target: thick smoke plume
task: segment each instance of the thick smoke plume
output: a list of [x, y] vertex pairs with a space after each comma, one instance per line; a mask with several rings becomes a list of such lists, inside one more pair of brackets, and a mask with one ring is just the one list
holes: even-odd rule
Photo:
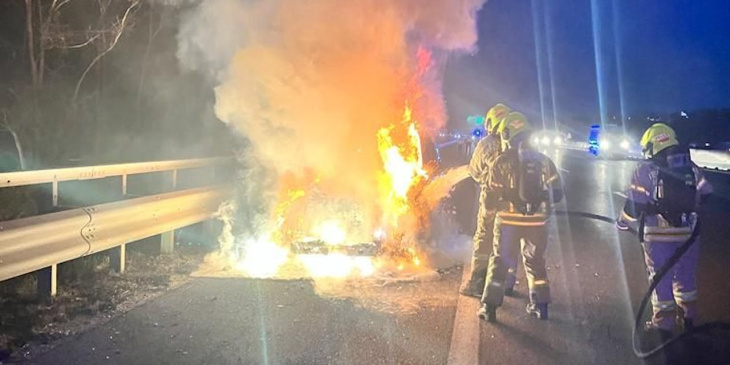
[[247, 0], [204, 0], [192, 6], [182, 17], [178, 56], [183, 67], [209, 73], [218, 80], [215, 111], [218, 117], [247, 140], [242, 159], [246, 167], [241, 183], [237, 222], [240, 231], [253, 238], [276, 227], [263, 227], [261, 222], [276, 223], [272, 215], [282, 200], [298, 198], [296, 190], [325, 192], [330, 201], [322, 213], [310, 207], [307, 214], [327, 214], [330, 210], [347, 211], [354, 205], [359, 209], [357, 224], [369, 233], [378, 225], [380, 193], [377, 178], [382, 169], [376, 138], [379, 129], [400, 122], [406, 103], [410, 106], [422, 136], [427, 136], [444, 125], [446, 118], [442, 95], [442, 73], [446, 59], [453, 52], [472, 52], [477, 39], [476, 14], [486, 0]]

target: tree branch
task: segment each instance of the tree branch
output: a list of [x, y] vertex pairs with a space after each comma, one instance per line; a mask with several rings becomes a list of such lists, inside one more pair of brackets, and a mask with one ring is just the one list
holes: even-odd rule
[[[44, 84], [45, 62], [45, 43], [43, 35], [44, 31], [43, 29], [47, 28], [47, 24], [43, 24], [43, 5], [39, 2], [37, 7], [38, 9], [38, 21], [41, 22], [41, 27], [39, 41], [39, 49], [37, 73], [38, 73], [38, 82], [39, 86]], [[49, 14], [49, 20], [50, 18], [50, 12]]]
[[152, 22], [154, 10], [150, 10], [148, 39], [143, 60], [143, 65], [138, 86], [136, 102], [137, 106], [138, 113], [141, 100], [141, 95], [144, 84], [146, 77], [149, 55], [154, 41], [161, 30], [163, 26], [164, 19], [164, 13], [160, 17], [156, 29], [152, 32]]
[[90, 44], [94, 41], [99, 38], [100, 34], [97, 34], [95, 35], [87, 40], [87, 41], [76, 45], [66, 46], [62, 47], [65, 49], [73, 49], [82, 48]]
[[76, 101], [78, 97], [79, 90], [86, 76], [96, 63], [108, 53], [115, 47], [124, 31], [126, 24], [127, 19], [131, 11], [139, 4], [140, 0], [137, 0], [132, 3], [125, 13], [119, 24], [119, 28], [117, 33], [114, 39], [108, 48], [96, 56], [83, 73], [77, 83], [72, 100]]
[[35, 57], [33, 24], [32, 21], [33, 17], [32, 0], [25, 0], [26, 16], [26, 33], [28, 49], [30, 68], [31, 76], [34, 89], [37, 88], [38, 84], [37, 66]]
[[53, 11], [57, 11], [60, 10], [61, 7], [70, 2], [70, 0], [65, 0], [59, 3], [58, 4], [58, 0], [54, 0], [52, 4], [51, 8]]

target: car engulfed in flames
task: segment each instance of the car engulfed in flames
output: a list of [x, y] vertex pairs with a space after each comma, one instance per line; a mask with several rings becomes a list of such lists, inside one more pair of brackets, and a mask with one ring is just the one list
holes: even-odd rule
[[327, 185], [315, 174], [302, 178], [285, 177], [285, 188], [280, 191], [279, 200], [273, 213], [274, 229], [257, 241], [244, 244], [235, 268], [249, 276], [262, 278], [279, 276], [284, 267], [294, 265], [305, 271], [305, 277], [329, 277], [372, 276], [380, 271], [413, 273], [422, 270], [424, 258], [418, 248], [418, 235], [428, 229], [429, 205], [421, 200], [421, 193], [429, 180], [429, 172], [423, 161], [421, 138], [410, 108], [407, 103], [403, 110], [402, 120], [380, 129], [375, 137], [382, 165], [376, 179], [380, 196], [376, 218], [367, 217], [360, 202], [354, 198], [331, 197], [327, 192]]

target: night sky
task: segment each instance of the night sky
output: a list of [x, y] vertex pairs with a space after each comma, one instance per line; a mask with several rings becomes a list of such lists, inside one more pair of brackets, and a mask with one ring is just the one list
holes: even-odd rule
[[[475, 55], [453, 55], [446, 68], [445, 91], [451, 125], [460, 126], [468, 115], [483, 114], [493, 104], [500, 101], [526, 113], [534, 123], [544, 119], [549, 126], [554, 120], [576, 126], [614, 118], [644, 116], [648, 114], [730, 107], [730, 0], [488, 0], [479, 14], [479, 44]], [[21, 2], [2, 3], [0, 7], [0, 46], [13, 40], [22, 41], [23, 22]], [[0, 66], [4, 66], [3, 60], [20, 57], [14, 54], [1, 54]]]
[[605, 0], [489, 0], [479, 15], [479, 49], [475, 55], [456, 56], [449, 61], [446, 78], [446, 96], [452, 123], [472, 114], [480, 113], [499, 100], [525, 112], [534, 121], [544, 119], [549, 125], [553, 120], [576, 125], [599, 120], [632, 116], [730, 106], [730, 0], [671, 0], [661, 1]]

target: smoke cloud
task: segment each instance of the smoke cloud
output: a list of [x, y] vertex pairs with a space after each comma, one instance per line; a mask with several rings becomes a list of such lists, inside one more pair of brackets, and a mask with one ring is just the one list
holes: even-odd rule
[[[454, 52], [473, 52], [477, 38], [476, 13], [486, 0], [211, 0], [203, 0], [192, 6], [183, 14], [178, 40], [178, 57], [183, 67], [208, 73], [217, 79], [215, 114], [246, 140], [242, 158], [246, 166], [242, 177], [238, 207], [241, 225], [256, 222], [243, 230], [250, 236], [261, 234], [263, 222], [269, 222], [275, 203], [294, 188], [326, 192], [327, 197], [344, 198], [353, 204], [334, 204], [345, 212], [357, 205], [359, 224], [370, 233], [377, 223], [379, 195], [377, 177], [383, 167], [377, 149], [376, 133], [379, 129], [400, 122], [406, 103], [411, 107], [421, 135], [429, 135], [444, 125], [446, 118], [442, 94], [442, 72], [448, 56]], [[333, 204], [321, 204], [329, 210]]]

